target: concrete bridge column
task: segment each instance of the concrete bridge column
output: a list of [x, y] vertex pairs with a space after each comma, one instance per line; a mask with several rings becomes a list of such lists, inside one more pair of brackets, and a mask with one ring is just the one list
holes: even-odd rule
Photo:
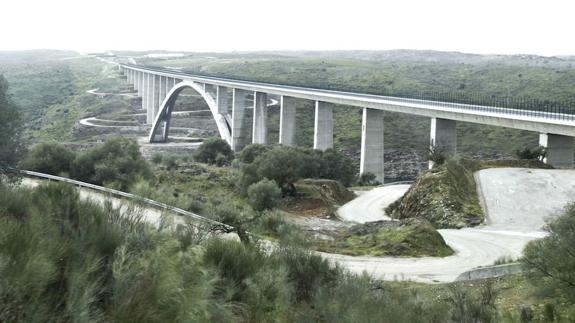
[[151, 85], [150, 90], [150, 101], [148, 105], [147, 118], [147, 124], [153, 124], [155, 118], [158, 112], [160, 104], [159, 105], [160, 83], [160, 76], [150, 74], [150, 81]]
[[247, 143], [247, 133], [248, 135], [247, 123], [245, 119], [246, 99], [250, 92], [248, 91], [233, 88], [232, 112], [232, 116], [231, 147], [234, 152], [239, 152]]
[[133, 89], [137, 91], [138, 89], [138, 72], [133, 70], [132, 73], [132, 77]]
[[294, 98], [288, 97], [282, 95], [280, 101], [280, 120], [279, 139], [279, 143], [285, 145], [295, 145], [295, 133], [296, 111], [296, 107], [295, 103]]
[[167, 77], [163, 76], [160, 76], [159, 78], [158, 91], [158, 111], [161, 106], [165, 98], [167, 93], [166, 90], [167, 81]]
[[136, 90], [137, 94], [138, 95], [139, 95], [139, 91], [140, 85], [139, 74], [141, 74], [137, 71], [134, 71], [134, 90]]
[[142, 87], [141, 91], [142, 101], [142, 108], [145, 112], [146, 111], [148, 107], [149, 81], [149, 73], [146, 73], [142, 72]]
[[143, 97], [144, 83], [144, 78], [145, 74], [142, 72], [138, 72], [138, 83], [139, 81], [138, 95], [141, 97]]
[[544, 162], [556, 168], [573, 168], [574, 146], [574, 141], [573, 137], [553, 134], [540, 134], [539, 139], [539, 144], [546, 148], [547, 155]]
[[177, 84], [175, 83], [177, 83], [175, 78], [170, 78], [169, 86], [170, 90]]
[[228, 92], [226, 87], [222, 86], [217, 86], [216, 90], [216, 94], [217, 112], [224, 115], [228, 113], [229, 113], [228, 108]]
[[[436, 152], [439, 152], [445, 155], [454, 155], [456, 152], [457, 141], [456, 130], [456, 121], [452, 120], [443, 119], [437, 118], [432, 118], [431, 121], [430, 146], [434, 148]], [[433, 162], [429, 160], [429, 168], [431, 169], [433, 166]]]
[[171, 79], [173, 79], [169, 77], [165, 77], [165, 81], [164, 83], [165, 89], [165, 93], [166, 97], [167, 95], [170, 91], [172, 87], [171, 86]]
[[315, 110], [314, 133], [314, 149], [323, 150], [329, 149], [333, 148], [333, 104], [325, 102], [316, 101]]
[[375, 109], [363, 108], [362, 125], [361, 151], [360, 168], [360, 174], [369, 173], [376, 175], [376, 180], [382, 183], [384, 182], [384, 111]]
[[254, 92], [253, 119], [253, 124], [252, 143], [262, 144], [266, 144], [267, 130], [267, 94], [262, 92]]
[[147, 78], [148, 78], [147, 83], [147, 88], [146, 93], [147, 91], [146, 107], [147, 115], [146, 122], [147, 124], [151, 124], [153, 123], [154, 113], [154, 92], [155, 88], [154, 81], [154, 75], [150, 73], [148, 73]]

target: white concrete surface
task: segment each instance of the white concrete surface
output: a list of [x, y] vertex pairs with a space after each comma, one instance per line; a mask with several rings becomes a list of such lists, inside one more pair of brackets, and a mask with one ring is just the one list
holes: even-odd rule
[[397, 200], [409, 189], [410, 185], [406, 184], [400, 184], [374, 188], [374, 189], [364, 192], [356, 198], [342, 206], [337, 211], [337, 216], [344, 221], [351, 221], [361, 223], [378, 221], [383, 220], [391, 220], [384, 212], [385, 207]]
[[551, 170], [519, 168], [493, 168], [479, 171], [474, 175], [481, 188], [481, 196], [488, 215], [488, 227], [502, 229], [512, 229], [516, 231], [530, 231], [537, 230], [544, 226], [546, 220], [560, 214], [568, 202], [575, 202], [575, 170], [561, 170], [555, 169]]

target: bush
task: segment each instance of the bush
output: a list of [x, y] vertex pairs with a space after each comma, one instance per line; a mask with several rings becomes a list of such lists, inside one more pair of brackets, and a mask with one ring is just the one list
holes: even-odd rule
[[72, 165], [71, 176], [75, 179], [99, 185], [111, 185], [121, 190], [126, 190], [132, 183], [141, 178], [151, 178], [152, 173], [147, 163], [140, 153], [138, 144], [133, 140], [122, 138], [115, 138], [107, 141], [103, 144], [80, 154], [76, 157]]
[[35, 146], [28, 152], [21, 164], [21, 168], [28, 170], [55, 175], [59, 175], [63, 173], [69, 173], [73, 162], [76, 156], [74, 152], [67, 148], [57, 143], [43, 143]]
[[243, 148], [238, 157], [238, 158], [242, 163], [246, 163], [247, 164], [251, 163], [258, 157], [270, 150], [272, 147], [271, 145], [257, 144], [250, 144]]
[[360, 175], [357, 182], [357, 185], [362, 186], [372, 186], [381, 184], [376, 179], [376, 175], [372, 173], [368, 172], [365, 172]]
[[225, 163], [229, 163], [233, 158], [234, 154], [229, 145], [225, 140], [218, 138], [208, 138], [200, 145], [194, 155], [194, 160], [205, 163], [212, 164], [216, 163], [216, 159], [219, 153], [225, 157]]
[[161, 164], [163, 159], [163, 155], [158, 153], [156, 154], [154, 154], [151, 160], [152, 162], [153, 163], [157, 165], [157, 164]]
[[524, 257], [520, 260], [529, 271], [530, 281], [542, 291], [564, 297], [571, 304], [575, 304], [575, 275], [573, 275], [573, 268], [575, 268], [575, 255], [573, 248], [575, 241], [575, 204], [570, 204], [566, 209], [564, 213], [549, 224], [549, 234], [546, 238], [531, 241], [524, 249]]
[[446, 161], [447, 157], [444, 151], [440, 149], [437, 146], [433, 145], [429, 148], [428, 156], [428, 160], [432, 162], [433, 162], [433, 167], [439, 166], [443, 164]]
[[223, 153], [218, 153], [215, 159], [215, 165], [219, 167], [225, 166], [229, 162], [229, 158], [222, 154]]
[[247, 194], [249, 202], [253, 209], [259, 211], [274, 208], [281, 197], [281, 191], [275, 182], [276, 181], [265, 179], [264, 179], [256, 183], [249, 186]]
[[525, 147], [524, 149], [518, 150], [515, 151], [515, 155], [516, 155], [518, 159], [527, 160], [540, 160], [542, 161], [546, 156], [546, 148], [542, 146], [538, 146], [540, 147], [534, 148]]

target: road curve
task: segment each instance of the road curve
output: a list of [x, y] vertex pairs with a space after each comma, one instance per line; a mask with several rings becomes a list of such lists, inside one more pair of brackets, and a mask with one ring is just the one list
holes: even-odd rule
[[[453, 281], [462, 273], [480, 266], [492, 265], [495, 261], [503, 257], [519, 258], [527, 242], [546, 236], [546, 232], [542, 230], [545, 220], [557, 215], [565, 205], [575, 200], [575, 170], [553, 170], [510, 168], [498, 168], [479, 171], [475, 174], [480, 195], [487, 198], [483, 202], [487, 210], [487, 225], [473, 228], [438, 230], [446, 242], [456, 252], [452, 256], [441, 258], [432, 257], [414, 258], [376, 257], [357, 257], [329, 254], [322, 254], [327, 258], [356, 273], [366, 272], [380, 279], [406, 279], [423, 282], [446, 282]], [[391, 186], [379, 188], [363, 195], [368, 197], [364, 204], [357, 203], [354, 210], [356, 222], [365, 222], [385, 219], [382, 208], [378, 217], [374, 217], [371, 212], [364, 212], [358, 205], [369, 209], [373, 204], [377, 204], [378, 198], [372, 195], [379, 195], [380, 206], [392, 200], [389, 196], [396, 196], [397, 190]], [[540, 197], [545, 197], [549, 202], [542, 202]], [[343, 211], [351, 213], [349, 209]]]
[[[451, 256], [442, 258], [436, 257], [406, 258], [389, 257], [351, 256], [323, 253], [318, 253], [331, 262], [336, 263], [351, 272], [358, 273], [365, 272], [375, 278], [389, 280], [410, 280], [422, 282], [452, 282], [462, 273], [480, 266], [491, 265], [496, 260], [502, 257], [516, 258], [520, 256], [524, 247], [529, 241], [543, 237], [547, 234], [541, 229], [544, 219], [556, 215], [563, 206], [575, 199], [575, 170], [524, 170], [514, 168], [505, 173], [505, 169], [486, 170], [476, 173], [479, 188], [482, 196], [489, 196], [495, 193], [505, 196], [505, 199], [489, 199], [483, 202], [487, 205], [488, 224], [480, 227], [457, 230], [453, 229], [438, 230], [448, 244], [456, 253]], [[529, 198], [529, 194], [541, 196], [555, 196], [554, 202], [548, 204], [551, 208], [540, 208], [528, 215], [530, 221], [522, 221], [528, 203], [538, 203], [538, 199], [528, 199], [523, 202], [525, 207], [517, 212], [501, 212], [507, 202], [516, 205], [519, 198]], [[126, 201], [84, 188], [79, 188], [81, 197], [101, 202], [108, 200], [116, 207], [122, 207]], [[154, 224], [158, 224], [163, 213], [159, 210], [151, 207], [141, 207], [141, 211], [145, 219]], [[23, 184], [33, 186], [39, 184], [38, 180], [24, 179]], [[387, 190], [379, 189], [377, 194], [386, 195]], [[173, 216], [174, 221], [183, 221], [181, 217]], [[489, 211], [495, 205], [500, 207], [494, 212]], [[532, 183], [539, 183], [537, 189], [533, 189]], [[390, 189], [388, 191], [397, 194], [396, 189]]]

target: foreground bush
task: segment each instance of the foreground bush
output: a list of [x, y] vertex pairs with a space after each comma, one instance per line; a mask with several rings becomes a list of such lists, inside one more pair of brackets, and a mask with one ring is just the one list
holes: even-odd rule
[[388, 286], [365, 277], [361, 278], [346, 274], [321, 257], [302, 250], [284, 246], [264, 251], [258, 245], [214, 238], [205, 241], [190, 223], [172, 230], [170, 226], [154, 227], [144, 222], [139, 212], [129, 208], [115, 209], [110, 204], [100, 205], [80, 200], [76, 191], [70, 186], [52, 184], [31, 190], [2, 189], [0, 195], [0, 320], [8, 322], [100, 321], [107, 322], [360, 322], [444, 322], [450, 314], [444, 303], [420, 298], [415, 292]]
[[575, 254], [574, 250], [575, 242], [575, 204], [571, 204], [566, 208], [565, 213], [549, 224], [549, 229], [550, 235], [544, 238], [532, 241], [526, 246], [522, 262], [529, 271], [532, 283], [545, 293], [563, 297], [571, 304], [575, 304]]

